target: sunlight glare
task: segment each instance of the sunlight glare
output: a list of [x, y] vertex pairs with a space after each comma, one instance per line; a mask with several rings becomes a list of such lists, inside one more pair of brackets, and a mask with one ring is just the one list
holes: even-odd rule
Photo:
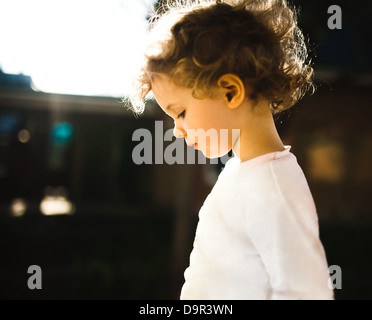
[[131, 83], [131, 76], [134, 72], [145, 43], [147, 27], [146, 15], [152, 10], [153, 0], [105, 0], [32, 0], [1, 0], [0, 5], [1, 18], [0, 23], [0, 67], [7, 73], [23, 73], [31, 76], [35, 87], [42, 91], [60, 93], [88, 95], [114, 96], [121, 97], [128, 94]]

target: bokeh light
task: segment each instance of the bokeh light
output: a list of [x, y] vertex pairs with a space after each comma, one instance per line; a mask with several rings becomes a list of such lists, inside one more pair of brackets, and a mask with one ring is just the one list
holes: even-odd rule
[[11, 216], [16, 217], [20, 217], [24, 215], [27, 210], [28, 206], [26, 201], [24, 199], [20, 198], [16, 198], [11, 202], [10, 207]]

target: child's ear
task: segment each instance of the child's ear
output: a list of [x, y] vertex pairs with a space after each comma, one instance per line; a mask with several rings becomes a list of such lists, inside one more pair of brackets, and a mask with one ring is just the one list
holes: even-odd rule
[[219, 88], [223, 89], [224, 93], [224, 97], [225, 101], [230, 108], [235, 108], [241, 105], [245, 98], [245, 88], [241, 78], [234, 74], [225, 74], [218, 79], [217, 84]]

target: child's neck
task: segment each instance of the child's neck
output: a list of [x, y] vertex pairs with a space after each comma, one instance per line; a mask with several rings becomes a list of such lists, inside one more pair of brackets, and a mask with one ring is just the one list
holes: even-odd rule
[[243, 161], [247, 161], [267, 153], [282, 151], [285, 149], [283, 144], [277, 131], [275, 125], [269, 106], [264, 103], [259, 103], [253, 108], [247, 108], [244, 110], [251, 110], [247, 113], [241, 114], [240, 136], [237, 140], [233, 148], [234, 155]]

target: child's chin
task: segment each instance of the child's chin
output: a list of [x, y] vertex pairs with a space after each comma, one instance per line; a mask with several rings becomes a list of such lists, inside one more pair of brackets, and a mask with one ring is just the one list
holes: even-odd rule
[[214, 159], [222, 157], [226, 155], [230, 151], [222, 152], [213, 152], [209, 150], [201, 150], [199, 149], [207, 159]]

